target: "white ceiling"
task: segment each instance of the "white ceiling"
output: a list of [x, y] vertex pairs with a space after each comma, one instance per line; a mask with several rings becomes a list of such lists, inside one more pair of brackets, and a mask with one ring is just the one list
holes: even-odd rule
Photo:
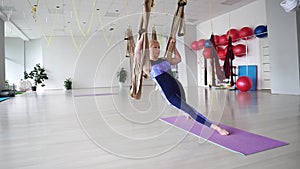
[[[123, 20], [128, 20], [127, 24], [138, 27], [138, 19], [128, 19], [132, 16], [140, 15], [142, 8], [143, 0], [0, 0], [0, 16], [7, 21], [5, 32], [5, 36], [10, 37], [19, 36], [16, 29], [20, 30], [30, 39], [35, 39], [40, 38], [43, 36], [57, 36], [82, 35], [99, 30], [99, 28], [109, 29], [116, 26], [125, 26], [124, 30], [125, 32], [126, 25], [120, 25], [114, 24]], [[256, 0], [188, 0], [187, 5], [185, 8], [185, 15], [187, 22], [198, 23], [219, 15], [226, 13], [255, 1]], [[155, 0], [155, 5], [152, 10], [157, 17], [155, 17], [155, 24], [160, 25], [171, 24], [172, 17], [177, 7], [178, 0]], [[32, 11], [32, 7], [38, 2], [36, 16], [34, 19], [34, 14]], [[168, 21], [164, 21], [161, 15], [168, 15]]]

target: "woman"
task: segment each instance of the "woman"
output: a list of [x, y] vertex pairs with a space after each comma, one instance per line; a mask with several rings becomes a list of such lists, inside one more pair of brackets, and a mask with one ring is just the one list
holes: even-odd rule
[[[207, 126], [217, 131], [221, 135], [229, 135], [229, 132], [222, 128], [214, 124], [188, 104], [186, 102], [183, 88], [181, 84], [178, 80], [173, 77], [171, 70], [171, 65], [177, 64], [181, 62], [181, 56], [176, 47], [176, 40], [172, 38], [171, 43], [175, 43], [174, 56], [170, 61], [164, 60], [166, 59], [159, 58], [160, 52], [160, 45], [158, 41], [153, 40], [150, 42], [150, 46], [149, 50], [150, 54], [151, 68], [145, 71], [155, 82], [159, 87], [162, 94], [170, 104], [183, 111], [188, 114], [192, 118], [198, 122]], [[143, 38], [140, 38], [137, 43], [135, 50], [135, 56], [140, 60]]]

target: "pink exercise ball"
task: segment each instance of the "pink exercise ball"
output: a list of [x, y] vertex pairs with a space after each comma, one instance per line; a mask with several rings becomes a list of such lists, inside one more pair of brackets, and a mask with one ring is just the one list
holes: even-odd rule
[[193, 43], [192, 41], [191, 48], [194, 50], [200, 50], [201, 48], [202, 47], [197, 44], [199, 44], [198, 41], [194, 41]]
[[219, 45], [219, 40], [220, 36], [218, 35], [214, 35], [214, 41], [216, 45]]
[[224, 61], [226, 57], [226, 54], [225, 49], [224, 49], [220, 47], [217, 48], [217, 53], [220, 60]]
[[228, 40], [227, 35], [221, 35], [219, 38], [219, 45], [227, 45], [228, 44]]
[[252, 85], [252, 80], [247, 76], [242, 76], [238, 78], [236, 82], [236, 86], [238, 89], [239, 90], [243, 92], [246, 92], [251, 89]]
[[241, 39], [238, 38], [240, 38], [239, 35], [239, 30], [235, 29], [231, 29], [227, 31], [227, 35], [228, 37], [231, 36], [232, 40], [232, 42], [236, 42]]
[[242, 40], [251, 39], [253, 37], [254, 33], [253, 29], [249, 27], [244, 27], [240, 29], [239, 34], [240, 38], [244, 39]]
[[201, 39], [198, 41], [198, 45], [200, 48], [201, 49], [204, 47], [205, 43], [205, 39]]
[[203, 56], [206, 60], [207, 59], [211, 58], [211, 52], [212, 48], [204, 48], [203, 52]]
[[238, 56], [236, 57], [241, 57], [246, 55], [246, 46], [242, 44], [237, 44], [239, 45], [233, 46], [233, 51], [234, 55]]

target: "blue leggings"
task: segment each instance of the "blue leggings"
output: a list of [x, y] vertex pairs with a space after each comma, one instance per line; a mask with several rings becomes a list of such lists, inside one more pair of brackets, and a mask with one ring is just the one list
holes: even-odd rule
[[187, 103], [185, 99], [185, 95], [184, 90], [180, 82], [177, 80], [171, 75], [167, 73], [164, 73], [154, 78], [156, 82], [159, 85], [166, 98], [172, 105], [188, 114], [195, 120], [200, 123], [210, 127], [212, 123], [205, 117], [188, 104]]

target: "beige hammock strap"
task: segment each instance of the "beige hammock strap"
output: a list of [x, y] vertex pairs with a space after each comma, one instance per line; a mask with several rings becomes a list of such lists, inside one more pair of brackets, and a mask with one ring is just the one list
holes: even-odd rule
[[157, 35], [155, 26], [153, 26], [152, 29], [152, 40], [157, 40]]
[[135, 99], [140, 99], [141, 95], [142, 86], [143, 78], [143, 70], [145, 69], [149, 69], [150, 67], [149, 43], [148, 38], [147, 32], [148, 27], [151, 8], [154, 4], [154, 0], [144, 0], [144, 4], [142, 14], [140, 18], [139, 27], [139, 39], [143, 37], [143, 48], [141, 52], [141, 59], [139, 62], [136, 57], [133, 56], [133, 58], [131, 61], [131, 81], [130, 96]]
[[129, 57], [130, 59], [130, 77], [132, 77], [132, 73], [134, 72], [131, 71], [133, 68], [134, 52], [135, 44], [133, 35], [132, 30], [130, 27], [128, 27], [125, 33], [125, 40], [127, 41], [126, 48], [126, 57]]
[[176, 37], [176, 33], [178, 32], [178, 36], [183, 36], [185, 32], [184, 14], [184, 8], [187, 3], [187, 0], [178, 0], [178, 6], [176, 11], [173, 17], [173, 18], [170, 35], [169, 36], [166, 48], [166, 51], [164, 56], [169, 62], [172, 58], [172, 56], [174, 49], [174, 43], [171, 43], [171, 40]]

